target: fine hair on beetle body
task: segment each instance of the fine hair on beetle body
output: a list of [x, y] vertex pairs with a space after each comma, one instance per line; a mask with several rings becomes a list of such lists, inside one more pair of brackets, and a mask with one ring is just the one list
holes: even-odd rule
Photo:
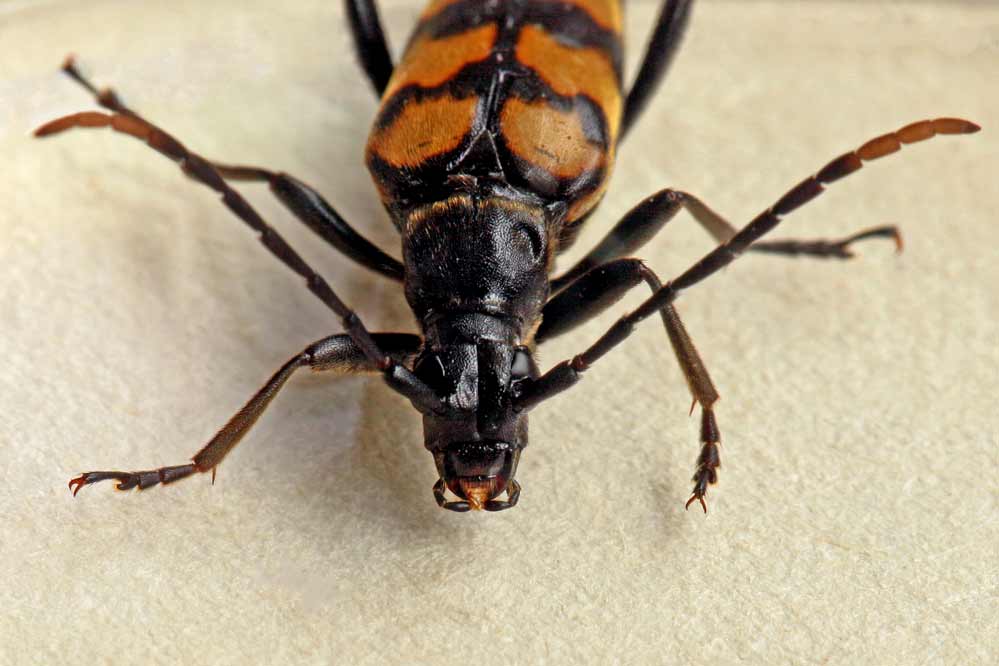
[[[841, 239], [763, 239], [783, 218], [868, 162], [940, 134], [968, 134], [980, 127], [959, 117], [921, 120], [876, 137], [824, 164], [742, 227], [732, 224], [693, 194], [671, 188], [652, 193], [623, 216], [597, 244], [563, 273], [555, 273], [556, 258], [573, 244], [583, 224], [597, 216], [619, 148], [666, 76], [690, 20], [694, 0], [663, 0], [636, 75], [623, 73], [622, 0], [432, 0], [421, 15], [398, 63], [391, 57], [374, 0], [345, 0], [353, 44], [368, 81], [381, 100], [363, 156], [383, 204], [400, 235], [401, 261], [364, 238], [313, 188], [290, 174], [254, 166], [235, 166], [202, 157], [166, 131], [125, 105], [112, 89], [97, 89], [68, 57], [62, 69], [108, 111], [83, 111], [53, 120], [35, 131], [40, 137], [76, 128], [107, 128], [139, 139], [178, 164], [187, 176], [217, 192], [230, 212], [252, 229], [269, 252], [304, 279], [307, 288], [334, 312], [343, 331], [318, 340], [288, 360], [188, 463], [142, 471], [92, 471], [70, 480], [74, 495], [85, 485], [112, 478], [119, 489], [144, 488], [215, 470], [300, 367], [331, 374], [377, 374], [423, 415], [425, 448], [432, 454], [438, 477], [431, 490], [438, 505], [451, 511], [501, 510], [516, 506], [522, 490], [515, 476], [528, 440], [528, 414], [535, 406], [574, 386], [591, 366], [627, 339], [641, 321], [658, 315], [700, 415], [700, 447], [687, 506], [696, 501], [707, 512], [707, 488], [718, 481], [720, 431], [714, 408], [720, 396], [673, 303], [679, 295], [747, 252], [848, 260], [857, 242], [881, 238], [903, 245], [895, 226], [869, 227]], [[401, 284], [420, 333], [370, 332], [360, 317], [234, 188], [232, 183], [265, 183], [287, 210], [347, 258]], [[665, 281], [634, 255], [683, 210], [709, 233], [717, 245], [686, 270]], [[611, 309], [633, 288], [648, 290], [648, 297], [575, 355], [544, 370], [535, 361], [536, 347]]]

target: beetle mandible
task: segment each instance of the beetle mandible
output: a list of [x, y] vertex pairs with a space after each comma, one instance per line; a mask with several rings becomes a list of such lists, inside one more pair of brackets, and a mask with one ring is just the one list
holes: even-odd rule
[[[306, 281], [308, 288], [339, 316], [346, 332], [320, 339], [285, 363], [189, 463], [145, 471], [89, 471], [68, 482], [75, 495], [83, 485], [114, 478], [119, 489], [144, 488], [215, 470], [298, 368], [339, 373], [377, 373], [423, 415], [425, 446], [432, 453], [439, 477], [432, 490], [439, 506], [455, 511], [507, 509], [521, 496], [515, 472], [528, 439], [528, 411], [574, 385], [593, 364], [628, 337], [639, 322], [658, 313], [701, 416], [701, 445], [688, 506], [697, 500], [705, 511], [706, 489], [718, 479], [720, 432], [712, 409], [719, 395], [672, 303], [682, 292], [724, 267], [745, 251], [833, 258], [850, 258], [852, 243], [877, 236], [902, 241], [893, 225], [869, 229], [838, 240], [761, 240], [784, 216], [823, 192], [824, 186], [905, 145], [941, 134], [973, 133], [980, 127], [955, 117], [921, 121], [871, 140], [828, 163], [739, 230], [690, 193], [665, 188], [638, 204], [583, 258], [561, 275], [553, 276], [554, 259], [571, 244], [603, 195], [619, 144], [664, 78], [686, 28], [693, 0], [664, 0], [633, 85], [622, 85], [622, 0], [433, 0], [423, 12], [400, 62], [393, 66], [374, 0], [345, 0], [356, 53], [381, 102], [367, 145], [366, 161], [384, 204], [401, 236], [402, 263], [380, 250], [354, 230], [315, 190], [290, 175], [256, 167], [230, 166], [206, 160], [128, 107], [111, 89], [96, 90], [69, 58], [62, 68], [112, 113], [82, 112], [57, 119], [35, 130], [40, 137], [77, 127], [106, 127], [140, 139], [178, 164], [189, 177], [217, 191], [230, 211], [256, 231], [265, 247]], [[402, 284], [422, 334], [372, 333], [334, 291], [230, 185], [230, 181], [263, 181], [294, 215], [352, 260]], [[693, 266], [665, 284], [633, 254], [684, 208], [720, 243]], [[643, 282], [653, 293], [584, 351], [542, 373], [532, 357], [536, 346], [598, 315]]]

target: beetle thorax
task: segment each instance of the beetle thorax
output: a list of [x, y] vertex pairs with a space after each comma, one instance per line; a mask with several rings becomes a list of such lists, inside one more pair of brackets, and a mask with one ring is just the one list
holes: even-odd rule
[[[407, 299], [429, 339], [436, 337], [433, 329], [471, 314], [486, 315], [494, 321], [488, 327], [508, 326], [512, 344], [519, 344], [532, 335], [548, 293], [547, 271], [551, 256], [543, 208], [496, 196], [459, 193], [439, 202], [415, 209], [407, 216], [403, 232], [403, 251], [406, 269], [405, 281]], [[507, 337], [498, 330], [485, 336], [492, 338]]]

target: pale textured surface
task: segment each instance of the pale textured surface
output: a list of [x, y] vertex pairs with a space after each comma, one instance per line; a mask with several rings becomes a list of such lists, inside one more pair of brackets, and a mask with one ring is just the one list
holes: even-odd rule
[[[634, 201], [664, 185], [687, 188], [737, 220], [746, 220], [826, 160], [876, 134], [925, 117], [963, 114], [986, 127], [975, 137], [937, 139], [872, 165], [789, 218], [781, 235], [836, 235], [888, 221], [904, 225], [908, 251], [897, 258], [886, 243], [871, 243], [849, 264], [749, 256], [682, 299], [683, 314], [719, 385], [724, 467], [707, 516], [683, 510], [696, 453], [697, 424], [659, 324], [649, 322], [570, 393], [538, 410], [519, 476], [525, 490], [519, 508], [497, 515], [459, 515], [438, 510], [430, 494], [434, 465], [422, 448], [418, 416], [377, 380], [296, 377], [211, 486], [205, 477], [136, 495], [95, 485], [73, 500], [65, 481], [81, 470], [182, 463], [289, 356], [338, 324], [210, 195], [140, 143], [105, 132], [79, 132], [40, 143], [26, 137], [33, 125], [92, 105], [56, 68], [71, 49], [100, 82], [116, 84], [131, 103], [209, 157], [280, 167], [318, 185], [342, 212], [381, 245], [395, 251], [397, 243], [360, 161], [375, 103], [349, 52], [338, 2], [0, 3], [0, 311], [3, 352], [0, 425], [0, 663], [518, 663], [995, 664], [997, 641], [999, 277], [999, 143], [999, 10], [995, 4], [704, 2], [671, 79], [621, 153], [609, 196], [573, 254], [592, 244]], [[256, 186], [242, 188], [376, 329], [412, 328], [400, 290], [325, 248]], [[641, 254], [667, 278], [711, 246], [685, 214]], [[546, 366], [584, 347], [614, 318], [611, 314], [543, 350]], [[398, 48], [419, 7], [395, 1], [385, 10]], [[633, 37], [650, 24], [654, 5], [636, 2], [628, 15]]]

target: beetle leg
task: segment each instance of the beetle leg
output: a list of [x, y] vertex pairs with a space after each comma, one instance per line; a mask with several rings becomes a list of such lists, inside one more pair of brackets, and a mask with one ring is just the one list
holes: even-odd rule
[[[379, 371], [347, 334], [338, 334], [315, 342], [282, 366], [264, 385], [187, 464], [135, 472], [107, 471], [86, 472], [70, 480], [69, 485], [75, 495], [85, 485], [108, 479], [118, 480], [117, 489], [126, 490], [136, 487], [143, 489], [162, 483], [167, 484], [196, 473], [212, 472], [214, 482], [215, 469], [250, 429], [296, 370], [306, 366], [316, 371], [331, 372], [338, 375], [375, 373]], [[419, 336], [401, 333], [377, 333], [373, 335], [381, 348], [399, 363], [407, 363], [418, 351], [422, 342]]]
[[379, 97], [385, 90], [394, 68], [377, 10], [376, 2], [372, 0], [345, 0], [345, 7], [350, 24], [355, 50], [368, 78]]
[[[872, 139], [857, 149], [837, 157], [815, 174], [805, 179], [785, 193], [779, 200], [678, 277], [667, 284], [634, 312], [640, 321], [667, 303], [672, 302], [681, 292], [713, 274], [733, 261], [779, 224], [785, 216], [822, 193], [827, 185], [860, 169], [864, 163], [899, 151], [903, 145], [925, 140], [939, 134], [967, 134], [979, 131], [981, 127], [969, 121], [955, 118], [942, 118], [912, 123], [896, 131]], [[863, 237], [874, 232], [863, 232], [857, 237]]]
[[290, 212], [327, 242], [358, 263], [391, 279], [402, 281], [404, 274], [404, 267], [399, 261], [385, 253], [355, 231], [316, 190], [290, 175], [256, 167], [234, 166], [212, 163], [218, 173], [228, 180], [267, 182], [271, 190]]
[[638, 72], [625, 100], [620, 132], [620, 137], [624, 137], [631, 128], [661, 83], [677, 51], [688, 21], [690, 10], [693, 0], [665, 0], [647, 46], [646, 51]]
[[[536, 336], [539, 343], [567, 331], [597, 316], [622, 298], [627, 291], [644, 281], [654, 294], [663, 286], [654, 272], [637, 259], [618, 259], [595, 268], [579, 278], [551, 299], [544, 308], [542, 322]], [[717, 481], [716, 469], [720, 466], [718, 450], [720, 435], [713, 411], [713, 406], [719, 397], [707, 369], [673, 305], [668, 304], [659, 311], [670, 342], [695, 404], [700, 404], [702, 412], [701, 437], [701, 451], [698, 462], [693, 499], [699, 499], [706, 512], [703, 499], [707, 486]]]
[[[734, 226], [692, 194], [672, 189], [664, 189], [647, 198], [629, 211], [599, 243], [596, 247], [563, 274], [551, 281], [552, 291], [556, 292], [590, 270], [608, 261], [632, 254], [647, 243], [682, 209], [686, 209], [703, 228], [721, 244], [729, 240], [738, 232]], [[836, 240], [791, 240], [763, 241], [752, 244], [747, 251], [789, 255], [804, 255], [829, 258], [849, 258], [853, 256], [850, 247], [853, 243], [871, 238], [892, 238], [901, 252], [902, 238], [896, 226], [882, 226], [861, 231], [845, 238]]]
[[[226, 180], [261, 181], [268, 183], [273, 193], [297, 218], [328, 243], [358, 263], [392, 279], [402, 281], [404, 270], [400, 262], [382, 251], [354, 230], [326, 200], [314, 189], [290, 175], [255, 167], [229, 166], [211, 162], [212, 166]], [[74, 56], [68, 56], [62, 67], [64, 72], [93, 95], [98, 104], [114, 112], [138, 117], [137, 113], [125, 105], [115, 91], [110, 88], [97, 89], [76, 67]]]
[[[859, 148], [835, 159], [818, 172], [792, 188], [774, 204], [676, 278], [668, 282], [636, 308], [622, 317], [585, 351], [557, 365], [540, 377], [527, 385], [515, 404], [515, 409], [526, 410], [576, 384], [589, 367], [630, 335], [637, 324], [672, 303], [682, 292], [727, 266], [754, 243], [778, 225], [783, 217], [823, 192], [824, 186], [861, 168], [863, 162], [873, 160], [899, 150], [901, 145], [927, 139], [937, 134], [961, 134], [977, 132], [980, 128], [975, 124], [962, 119], [944, 118], [913, 123], [897, 131], [872, 139]], [[717, 450], [707, 446], [702, 450], [692, 499], [701, 500], [708, 485], [715, 481], [714, 469], [717, 465]], [[714, 439], [717, 429], [712, 420], [702, 420], [702, 436], [707, 440]]]
[[[937, 135], [976, 133], [981, 128], [976, 124], [956, 117], [914, 122], [896, 131], [872, 139], [857, 149], [837, 157], [820, 170], [791, 189], [775, 204], [740, 231], [696, 197], [687, 193], [670, 189], [663, 190], [649, 197], [629, 211], [598, 245], [564, 274], [551, 281], [552, 291], [556, 292], [597, 265], [630, 254], [645, 244], [674, 217], [681, 208], [686, 208], [699, 223], [721, 244], [718, 249], [728, 248], [739, 253], [746, 251], [827, 257], [850, 258], [849, 246], [854, 242], [874, 237], [893, 238], [899, 250], [902, 246], [901, 237], [896, 227], [884, 226], [865, 230], [840, 240], [784, 240], [755, 242], [776, 225], [780, 218], [823, 192], [826, 185], [842, 178], [860, 169], [864, 163], [899, 151], [903, 145], [923, 141]], [[747, 233], [750, 226], [754, 233]]]
[[134, 114], [90, 112], [82, 112], [53, 120], [35, 130], [35, 136], [44, 137], [74, 128], [96, 128], [109, 127], [115, 131], [135, 137], [177, 163], [186, 175], [220, 194], [222, 201], [228, 209], [256, 232], [261, 243], [278, 259], [305, 280], [307, 288], [339, 317], [348, 334], [371, 362], [381, 370], [385, 381], [395, 390], [407, 398], [422, 413], [444, 413], [448, 408], [439, 397], [407, 368], [398, 364], [389, 356], [382, 352], [357, 314], [344, 303], [328, 284], [259, 214], [238, 192], [231, 188], [208, 161], [187, 149], [181, 142], [163, 130]]
[[[631, 289], [644, 281], [654, 294], [662, 287], [657, 275], [639, 259], [619, 259], [605, 264], [591, 271], [549, 300], [542, 312], [542, 322], [535, 339], [542, 343], [584, 323], [597, 316], [617, 302]], [[678, 313], [672, 304], [667, 304], [659, 312], [677, 359], [694, 400], [708, 411], [719, 397], [707, 370]]]

